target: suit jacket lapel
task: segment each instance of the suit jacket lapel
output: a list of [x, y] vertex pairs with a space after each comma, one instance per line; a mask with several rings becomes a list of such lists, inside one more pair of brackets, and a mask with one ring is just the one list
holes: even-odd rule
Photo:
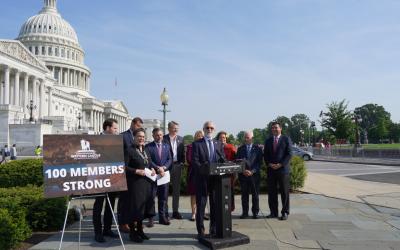
[[202, 143], [203, 149], [206, 155], [205, 156], [208, 161], [209, 157], [209, 153], [207, 145], [207, 141], [203, 138], [203, 142]]

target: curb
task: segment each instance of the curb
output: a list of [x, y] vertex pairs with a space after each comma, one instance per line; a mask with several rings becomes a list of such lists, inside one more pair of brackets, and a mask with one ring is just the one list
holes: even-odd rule
[[352, 161], [341, 160], [325, 159], [315, 159], [314, 157], [313, 161], [333, 162], [343, 163], [360, 164], [374, 165], [389, 166], [393, 166], [400, 167], [400, 163], [392, 163], [374, 162], [370, 162]]

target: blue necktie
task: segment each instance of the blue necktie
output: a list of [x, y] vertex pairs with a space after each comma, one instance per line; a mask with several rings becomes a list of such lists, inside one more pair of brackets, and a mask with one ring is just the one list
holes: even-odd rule
[[250, 145], [247, 145], [247, 159], [250, 157], [251, 147]]
[[213, 162], [214, 156], [214, 149], [213, 145], [212, 140], [208, 140], [209, 148], [209, 152], [210, 150], [209, 155], [209, 161], [212, 162]]

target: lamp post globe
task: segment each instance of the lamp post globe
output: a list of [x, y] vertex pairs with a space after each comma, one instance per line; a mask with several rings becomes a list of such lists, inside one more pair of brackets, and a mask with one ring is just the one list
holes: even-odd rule
[[169, 99], [168, 93], [167, 92], [165, 87], [163, 90], [163, 91], [160, 96], [161, 103], [163, 107], [163, 110], [161, 110], [163, 113], [163, 131], [165, 135], [166, 133], [167, 124], [166, 115], [167, 111], [168, 113], [167, 107]]

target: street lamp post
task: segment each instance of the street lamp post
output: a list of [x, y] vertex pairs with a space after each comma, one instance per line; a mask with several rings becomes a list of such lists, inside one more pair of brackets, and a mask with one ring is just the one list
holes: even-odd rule
[[33, 110], [37, 108], [37, 106], [33, 104], [33, 100], [30, 100], [30, 104], [26, 106], [28, 110], [29, 108], [30, 112], [30, 115], [29, 122], [33, 122], [34, 121], [33, 116]]
[[81, 113], [78, 113], [77, 120], [78, 118], [78, 130], [82, 129], [81, 128], [81, 123], [80, 122], [82, 118]]
[[354, 113], [353, 116], [353, 120], [355, 124], [355, 147], [361, 147], [360, 134], [359, 128], [359, 124], [362, 120], [361, 116], [358, 115]]
[[312, 134], [312, 146], [315, 147], [315, 129], [316, 125], [314, 121], [313, 120], [310, 124], [310, 126]]
[[160, 97], [162, 106], [163, 106], [163, 110], [159, 110], [162, 112], [163, 112], [163, 130], [164, 134], [166, 134], [167, 122], [166, 117], [166, 113], [171, 111], [167, 110], [167, 107], [169, 99], [168, 93], [167, 92], [165, 87]]

